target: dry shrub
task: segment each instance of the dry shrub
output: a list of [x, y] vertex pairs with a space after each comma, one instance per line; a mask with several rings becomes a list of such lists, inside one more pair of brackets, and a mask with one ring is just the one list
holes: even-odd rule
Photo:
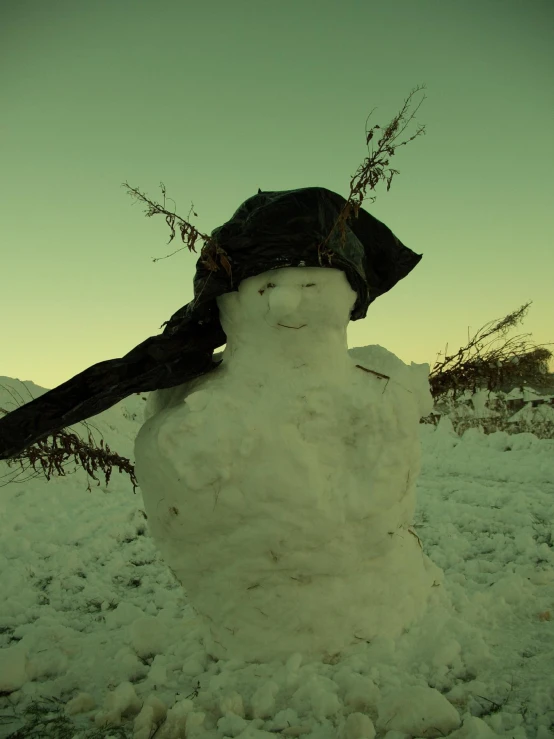
[[475, 393], [478, 389], [497, 391], [507, 386], [511, 388], [520, 387], [524, 384], [547, 387], [553, 383], [548, 373], [548, 364], [554, 354], [547, 348], [548, 344], [537, 345], [527, 339], [531, 334], [524, 334], [506, 338], [508, 333], [523, 320], [532, 302], [528, 302], [517, 310], [500, 319], [496, 319], [486, 324], [468, 339], [468, 343], [453, 354], [449, 355], [447, 345], [443, 360], [437, 360], [429, 376], [431, 391], [436, 403], [451, 395], [454, 399], [468, 389]]

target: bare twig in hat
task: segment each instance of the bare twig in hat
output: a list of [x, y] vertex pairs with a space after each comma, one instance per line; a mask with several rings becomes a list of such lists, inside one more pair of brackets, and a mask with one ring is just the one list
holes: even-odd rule
[[[426, 88], [422, 85], [413, 89], [405, 100], [401, 110], [383, 130], [378, 124], [367, 130], [367, 122], [374, 111], [372, 110], [366, 120], [366, 145], [373, 141], [377, 130], [383, 131], [376, 144], [376, 148], [372, 148], [369, 154], [358, 168], [350, 181], [350, 194], [328, 236], [318, 247], [320, 262], [323, 255], [332, 256], [331, 252], [325, 248], [331, 236], [339, 227], [343, 244], [346, 237], [346, 223], [351, 216], [357, 217], [359, 209], [366, 198], [366, 190], [374, 191], [379, 183], [383, 181], [387, 183], [387, 190], [389, 192], [393, 178], [399, 171], [390, 167], [390, 157], [394, 156], [398, 147], [405, 145], [420, 135], [425, 133], [425, 125], [420, 125], [412, 136], [402, 141], [398, 140], [413, 120], [425, 98], [425, 94], [411, 113], [412, 98], [419, 92]], [[376, 197], [372, 196], [371, 202], [375, 201]]]
[[[164, 216], [166, 222], [170, 229], [170, 236], [168, 244], [172, 242], [178, 229], [184, 246], [161, 258], [153, 258], [154, 262], [167, 258], [186, 248], [196, 253], [195, 245], [198, 240], [203, 242], [201, 253], [202, 262], [209, 271], [217, 271], [221, 266], [232, 279], [232, 272], [227, 253], [209, 236], [201, 232], [188, 221], [166, 207], [167, 195], [165, 185], [160, 183], [163, 200], [162, 204], [155, 202], [137, 188], [130, 186], [126, 181], [123, 186], [127, 189], [128, 193], [137, 200], [142, 202], [147, 206], [145, 212], [147, 217], [159, 214]], [[192, 205], [188, 215], [188, 220], [192, 215], [197, 216]]]

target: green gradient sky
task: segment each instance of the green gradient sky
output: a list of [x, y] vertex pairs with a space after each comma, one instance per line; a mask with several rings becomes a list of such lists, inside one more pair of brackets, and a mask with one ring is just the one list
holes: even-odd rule
[[553, 171], [554, 135], [554, 4], [549, 0], [364, 0], [242, 0], [189, 2], [173, 0], [9, 0], [1, 3], [0, 36], [1, 82], [1, 308], [0, 373], [52, 388], [95, 362], [122, 355], [161, 327], [173, 312], [191, 299], [195, 257], [185, 251], [158, 263], [151, 260], [169, 253], [165, 222], [146, 218], [120, 186], [126, 180], [157, 197], [161, 180], [185, 217], [194, 201], [197, 228], [207, 233], [230, 217], [239, 204], [257, 191], [322, 185], [347, 197], [350, 178], [366, 154], [364, 128], [367, 115], [377, 105], [372, 123], [388, 123], [414, 85], [427, 84], [427, 98], [417, 116], [428, 132], [398, 152], [394, 165], [401, 171], [388, 194], [382, 188], [367, 209], [389, 226], [405, 244], [425, 257], [412, 274], [370, 307], [367, 319], [349, 324], [349, 346], [380, 343], [407, 361], [432, 362], [448, 340], [451, 349], [467, 339], [467, 331], [533, 300], [525, 327], [538, 343], [554, 341]]

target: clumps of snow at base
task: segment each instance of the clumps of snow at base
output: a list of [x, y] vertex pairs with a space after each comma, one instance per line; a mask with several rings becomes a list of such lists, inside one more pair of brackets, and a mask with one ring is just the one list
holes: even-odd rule
[[227, 344], [222, 364], [194, 387], [184, 386], [180, 400], [174, 393], [169, 406], [150, 417], [138, 435], [135, 448], [137, 477], [142, 491], [150, 531], [163, 556], [185, 588], [195, 609], [205, 617], [210, 651], [214, 656], [266, 661], [299, 651], [315, 656], [335, 653], [347, 645], [381, 636], [395, 637], [423, 615], [433, 587], [440, 587], [441, 572], [425, 556], [411, 527], [420, 454], [419, 417], [432, 407], [427, 365], [409, 367], [381, 346], [367, 347], [348, 354], [345, 331], [356, 295], [340, 269], [280, 269], [244, 280], [237, 291], [218, 298]]
[[[424, 429], [428, 436], [427, 455], [432, 457], [434, 467], [445, 475], [465, 474], [469, 464], [477, 477], [486, 477], [489, 471], [496, 476], [502, 468], [502, 479], [508, 482], [526, 483], [530, 481], [547, 484], [553, 480], [554, 439], [540, 439], [530, 433], [509, 434], [503, 430], [486, 435], [481, 428], [471, 428], [465, 431], [461, 437], [457, 435], [448, 416], [442, 416], [439, 422], [437, 433], [432, 433], [432, 426], [428, 425]], [[489, 449], [490, 454], [484, 455], [474, 450]]]
[[[440, 427], [420, 426], [423, 454], [415, 522], [425, 550], [444, 571], [448, 601], [431, 604], [424, 620], [397, 639], [378, 639], [349, 648], [322, 661], [297, 653], [287, 659], [252, 665], [240, 660], [213, 660], [205, 651], [197, 618], [147, 533], [139, 497], [126, 477], [115, 473], [107, 489], [103, 484], [89, 492], [84, 471], [48, 482], [40, 476], [0, 487], [0, 594], [0, 737], [19, 728], [32, 698], [59, 698], [75, 725], [74, 739], [85, 738], [92, 724], [106, 732], [120, 721], [133, 739], [149, 739], [161, 721], [155, 739], [305, 737], [309, 739], [403, 739], [434, 736], [455, 739], [552, 739], [554, 723], [552, 668], [554, 657], [554, 601], [553, 572], [554, 469], [543, 466], [553, 458], [551, 442], [526, 435], [509, 436], [510, 451], [503, 452], [491, 435], [454, 439], [443, 422]], [[120, 451], [132, 422], [135, 435], [140, 421], [129, 422], [120, 403], [95, 419], [113, 450]], [[529, 472], [526, 480], [505, 481], [505, 468], [514, 450]], [[126, 414], [138, 413], [145, 404], [139, 396], [128, 399]], [[457, 449], [471, 441], [472, 454], [461, 467]], [[390, 724], [391, 709], [404, 693], [406, 699]], [[1, 462], [0, 475], [12, 475], [14, 470]], [[454, 708], [461, 724], [453, 729]], [[0, 387], [0, 407], [7, 400]], [[5, 377], [2, 384], [21, 385]]]

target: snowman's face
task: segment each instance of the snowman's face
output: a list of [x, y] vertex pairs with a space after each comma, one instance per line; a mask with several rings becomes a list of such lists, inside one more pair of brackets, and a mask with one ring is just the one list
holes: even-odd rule
[[224, 330], [238, 323], [253, 325], [261, 324], [285, 331], [292, 329], [300, 330], [309, 327], [342, 328], [346, 326], [357, 297], [342, 270], [314, 267], [286, 267], [265, 272], [241, 281], [237, 291], [220, 296], [217, 300]]

